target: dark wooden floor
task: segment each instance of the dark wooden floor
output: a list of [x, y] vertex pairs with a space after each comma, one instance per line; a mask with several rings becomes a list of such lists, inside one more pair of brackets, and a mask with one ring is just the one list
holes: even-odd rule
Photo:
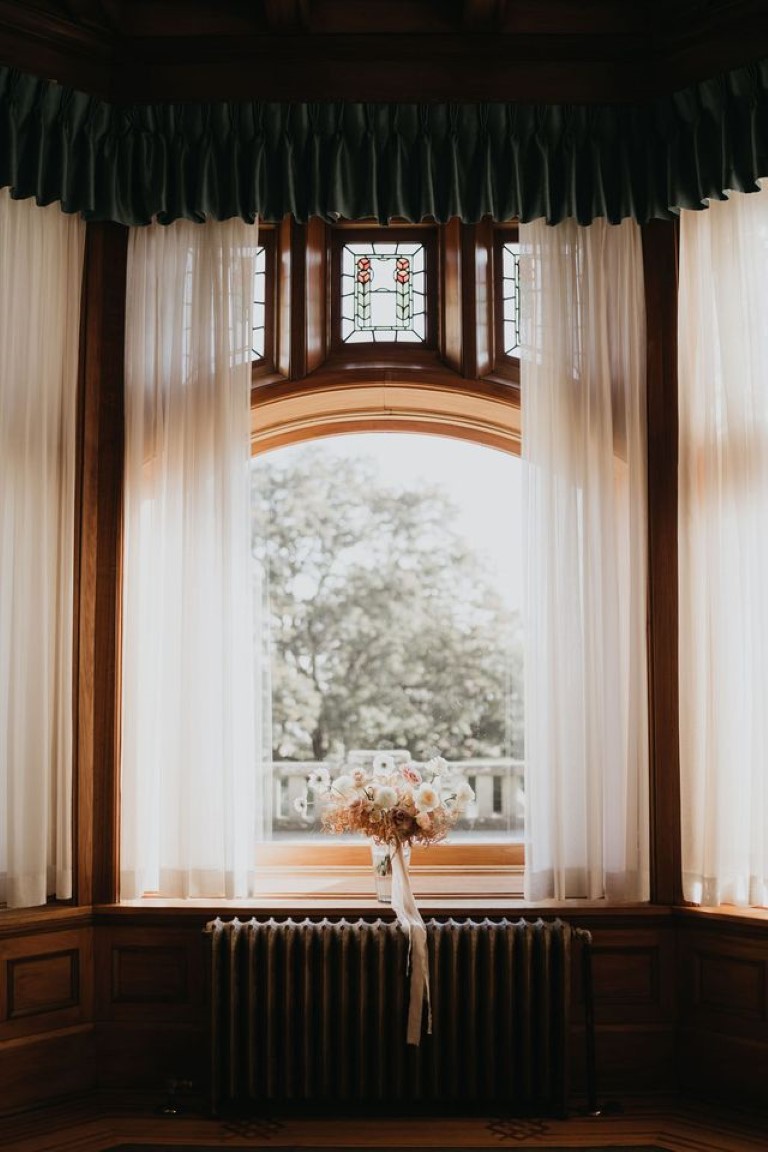
[[171, 1149], [176, 1144], [220, 1144], [222, 1148], [267, 1147], [364, 1147], [535, 1148], [657, 1145], [671, 1152], [768, 1152], [768, 1111], [765, 1115], [727, 1110], [688, 1100], [664, 1099], [623, 1101], [621, 1110], [595, 1118], [575, 1114], [566, 1120], [503, 1120], [491, 1117], [464, 1119], [284, 1119], [269, 1121], [224, 1122], [211, 1120], [190, 1108], [173, 1117], [161, 1114], [162, 1101], [112, 1096], [84, 1099], [0, 1120], [0, 1148], [5, 1152], [100, 1152], [122, 1142], [165, 1141]]

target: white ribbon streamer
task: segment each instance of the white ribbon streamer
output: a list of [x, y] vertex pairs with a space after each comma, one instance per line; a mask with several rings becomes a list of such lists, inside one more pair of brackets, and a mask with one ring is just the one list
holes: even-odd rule
[[391, 904], [401, 926], [406, 930], [409, 940], [410, 992], [406, 1044], [419, 1046], [421, 1037], [424, 1000], [427, 1007], [427, 1033], [432, 1033], [432, 1021], [429, 985], [426, 929], [412, 892], [409, 875], [403, 856], [401, 843], [397, 842], [391, 855], [392, 877]]

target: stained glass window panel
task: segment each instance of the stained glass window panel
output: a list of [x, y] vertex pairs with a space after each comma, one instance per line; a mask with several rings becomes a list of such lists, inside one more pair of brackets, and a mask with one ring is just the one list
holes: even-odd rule
[[257, 362], [263, 360], [265, 356], [266, 324], [266, 253], [264, 246], [258, 246], [256, 252], [256, 261], [254, 279], [254, 299], [251, 362]]
[[424, 245], [417, 242], [354, 242], [343, 245], [341, 276], [341, 335], [343, 343], [405, 342], [418, 343], [426, 340], [426, 282]]
[[503, 245], [502, 254], [502, 286], [504, 351], [505, 355], [515, 357], [520, 355], [520, 275], [519, 268], [520, 248], [518, 242], [508, 242]]

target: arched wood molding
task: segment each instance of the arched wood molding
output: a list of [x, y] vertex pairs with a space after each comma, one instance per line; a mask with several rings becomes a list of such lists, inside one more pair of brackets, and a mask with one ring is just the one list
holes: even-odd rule
[[521, 411], [513, 395], [504, 396], [502, 390], [466, 391], [466, 380], [461, 388], [434, 380], [383, 379], [349, 382], [331, 378], [325, 382], [256, 397], [251, 410], [251, 438], [254, 451], [266, 450], [316, 436], [367, 431], [415, 432], [447, 436], [474, 441], [519, 455], [521, 439]]

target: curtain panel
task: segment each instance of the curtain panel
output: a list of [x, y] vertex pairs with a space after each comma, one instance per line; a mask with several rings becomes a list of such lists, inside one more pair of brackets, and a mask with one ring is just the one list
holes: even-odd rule
[[250, 349], [257, 228], [234, 220], [201, 227], [185, 221], [131, 231], [128, 255], [125, 380], [126, 419], [123, 602], [121, 854], [121, 897], [126, 900], [151, 892], [167, 897], [241, 898], [250, 895], [259, 803], [255, 703], [260, 683], [254, 670], [254, 638], [260, 592], [250, 556]]
[[16, 198], [35, 197], [40, 205], [59, 201], [66, 212], [131, 225], [205, 219], [281, 220], [288, 212], [303, 222], [311, 217], [415, 221], [461, 219], [577, 221], [667, 218], [678, 208], [700, 208], [705, 197], [720, 198], [726, 187], [750, 192], [768, 167], [768, 61], [761, 61], [648, 103], [607, 105], [302, 103], [114, 104], [5, 67], [0, 68], [0, 186], [9, 186]]
[[645, 316], [640, 229], [629, 220], [615, 228], [600, 220], [583, 229], [571, 221], [550, 229], [541, 221], [520, 227], [522, 316], [521, 365], [524, 482], [525, 630], [526, 898], [648, 899], [648, 733], [646, 635], [646, 535]]
[[54, 206], [42, 209], [31, 202], [14, 202], [6, 190], [0, 191], [0, 901], [13, 908], [45, 904], [48, 895], [68, 900], [72, 894], [72, 803], [75, 462], [79, 324], [85, 224]]
[[702, 904], [768, 905], [768, 531], [768, 186], [754, 196], [737, 195], [702, 214], [684, 213], [681, 221], [679, 336], [679, 664], [683, 882], [685, 899]]

